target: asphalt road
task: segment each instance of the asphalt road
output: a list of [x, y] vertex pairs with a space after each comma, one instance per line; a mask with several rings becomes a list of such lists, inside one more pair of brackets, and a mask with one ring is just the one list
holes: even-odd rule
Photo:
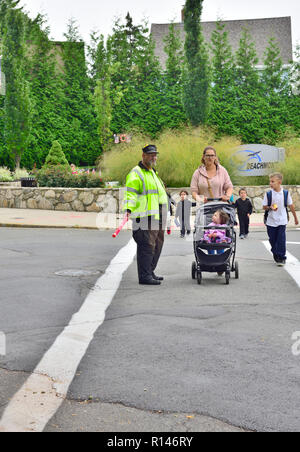
[[[300, 329], [299, 287], [285, 269], [276, 267], [263, 243], [266, 233], [256, 232], [244, 241], [238, 241], [239, 280], [232, 279], [229, 286], [225, 286], [225, 279], [206, 273], [201, 287], [191, 279], [191, 264], [194, 259], [192, 242], [180, 239], [176, 234], [167, 238], [157, 273], [164, 275], [166, 279], [161, 287], [146, 287], [137, 285], [136, 263], [130, 266], [123, 278], [118, 291], [107, 311], [105, 321], [98, 330], [79, 366], [65, 401], [46, 427], [46, 431], [233, 431], [241, 429], [263, 431], [300, 431], [300, 357], [292, 354], [292, 334]], [[75, 230], [17, 229], [2, 228], [0, 238], [1, 267], [0, 282], [0, 330], [6, 334], [6, 356], [0, 356], [0, 416], [15, 393], [22, 385], [82, 304], [98, 278], [105, 272], [111, 260], [131, 238], [127, 231], [114, 241], [109, 232]], [[300, 231], [289, 231], [289, 252], [300, 261]]]

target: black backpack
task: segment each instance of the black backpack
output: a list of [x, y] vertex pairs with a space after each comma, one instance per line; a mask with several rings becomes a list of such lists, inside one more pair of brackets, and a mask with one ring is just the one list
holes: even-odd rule
[[[284, 203], [287, 213], [287, 217], [289, 222], [288, 204], [288, 198], [289, 192], [288, 190], [284, 190]], [[268, 207], [271, 207], [272, 203], [272, 191], [268, 191], [270, 192], [267, 192], [268, 203]], [[265, 211], [264, 218], [264, 224], [266, 225], [269, 212], [270, 211]]]

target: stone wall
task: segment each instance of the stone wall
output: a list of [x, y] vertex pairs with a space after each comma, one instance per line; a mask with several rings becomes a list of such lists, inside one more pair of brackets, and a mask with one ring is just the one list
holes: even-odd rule
[[115, 213], [118, 209], [120, 203], [119, 198], [120, 194], [118, 189], [100, 189], [48, 188], [22, 188], [0, 187], [0, 207], [6, 208], [34, 209], [64, 211], [95, 212], [100, 212]]
[[[40, 209], [46, 210], [91, 212], [98, 212], [115, 213], [120, 211], [123, 203], [124, 189], [108, 189], [100, 188], [96, 189], [52, 188], [30, 188], [8, 187], [0, 186], [0, 208]], [[258, 187], [247, 187], [248, 195], [256, 211], [262, 210], [263, 199], [264, 193], [270, 188], [266, 186], [260, 186]], [[290, 191], [297, 211], [300, 211], [300, 186], [285, 187]], [[179, 195], [180, 189], [175, 188], [170, 190], [171, 195], [177, 203], [180, 199]], [[236, 199], [238, 196], [239, 186], [233, 191]], [[185, 188], [188, 192], [190, 188]]]

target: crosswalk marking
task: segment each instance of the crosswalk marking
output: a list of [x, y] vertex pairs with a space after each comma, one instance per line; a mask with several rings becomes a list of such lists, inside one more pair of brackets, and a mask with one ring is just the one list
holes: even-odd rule
[[[300, 289], [300, 263], [298, 259], [289, 252], [287, 250], [287, 259], [286, 264], [284, 268], [290, 275], [295, 281], [299, 287]], [[264, 241], [263, 243], [268, 251], [271, 253], [271, 247], [269, 242], [268, 241]]]
[[26, 382], [9, 403], [0, 422], [0, 432], [41, 432], [64, 401], [77, 369], [89, 346], [97, 330], [104, 322], [106, 310], [112, 301], [119, 287], [124, 273], [132, 263], [136, 253], [136, 245], [132, 238], [127, 245], [123, 247], [111, 262], [105, 273], [97, 282], [87, 297], [79, 311], [73, 316], [69, 324], [57, 338]]

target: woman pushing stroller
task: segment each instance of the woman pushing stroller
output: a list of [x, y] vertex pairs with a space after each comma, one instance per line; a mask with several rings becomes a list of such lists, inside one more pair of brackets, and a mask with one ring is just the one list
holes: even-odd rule
[[227, 171], [219, 162], [216, 151], [213, 147], [206, 147], [204, 150], [202, 160], [202, 164], [195, 172], [192, 178], [191, 185], [191, 191], [194, 199], [199, 202], [207, 203], [209, 199], [218, 199], [228, 203], [233, 193], [233, 185]]
[[194, 199], [201, 203], [201, 207], [197, 210], [194, 238], [194, 245], [195, 261], [192, 265], [192, 276], [201, 285], [203, 272], [218, 273], [219, 276], [225, 273], [226, 284], [229, 284], [230, 276], [230, 272], [234, 272], [237, 279], [239, 276], [238, 265], [235, 261], [236, 247], [236, 234], [234, 230], [235, 216], [235, 207], [229, 203], [231, 197], [233, 193], [233, 185], [226, 169], [220, 165], [217, 156], [216, 150], [210, 146], [204, 149], [202, 160], [202, 164], [194, 173], [191, 183], [191, 189]]

